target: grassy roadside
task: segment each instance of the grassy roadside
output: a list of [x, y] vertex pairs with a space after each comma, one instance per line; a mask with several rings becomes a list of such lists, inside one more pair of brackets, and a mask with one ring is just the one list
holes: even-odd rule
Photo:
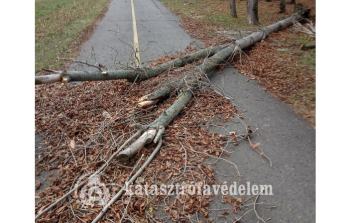
[[[303, 51], [298, 48], [303, 44], [315, 42], [315, 38], [299, 32], [295, 29], [291, 28], [281, 32], [272, 34], [264, 42], [255, 44], [252, 48], [245, 51], [248, 56], [240, 62], [239, 58], [235, 58], [232, 64], [242, 73], [250, 77], [250, 79], [256, 79], [263, 88], [277, 98], [292, 106], [293, 110], [308, 120], [311, 125], [315, 128], [316, 77], [315, 73], [316, 59], [316, 50]], [[294, 10], [295, 5], [286, 5], [286, 14], [279, 14], [279, 1], [266, 2], [265, 0], [259, 0], [259, 26], [252, 26], [247, 24], [246, 1], [236, 1], [238, 19], [230, 16], [229, 2], [226, 0], [159, 0], [166, 6], [179, 16], [181, 20], [183, 28], [191, 35], [196, 38], [203, 40], [207, 45], [213, 44], [217, 44], [226, 39], [242, 38], [235, 34], [241, 31], [251, 31], [273, 23], [291, 14]], [[315, 18], [315, 1], [309, 0], [297, 0], [296, 3], [302, 3], [305, 8], [310, 8], [312, 11], [311, 15]], [[231, 33], [235, 35], [225, 35], [222, 33]]]
[[54, 69], [63, 69], [70, 64], [66, 61], [58, 60], [58, 58], [69, 58], [76, 57], [82, 43], [89, 37], [97, 22], [101, 19], [111, 0], [35, 0], [35, 73], [40, 74], [41, 68]]

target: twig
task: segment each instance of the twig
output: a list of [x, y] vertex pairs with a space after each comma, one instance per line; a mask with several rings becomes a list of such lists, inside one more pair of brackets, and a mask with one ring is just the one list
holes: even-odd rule
[[251, 211], [254, 211], [254, 209], [251, 209], [246, 212], [241, 216], [239, 216], [241, 217], [237, 219], [232, 223], [236, 223], [240, 222], [241, 219], [247, 214]]
[[[146, 167], [152, 160], [155, 156], [156, 154], [159, 150], [162, 144], [162, 139], [161, 137], [156, 147], [152, 153], [146, 161], [131, 179], [125, 182], [125, 185], [127, 189], [130, 183], [131, 185], [136, 179], [143, 171]], [[99, 221], [113, 203], [120, 198], [125, 189], [124, 190], [124, 185], [119, 192], [106, 204], [102, 210], [98, 215], [92, 222], [93, 223], [95, 223]]]
[[187, 167], [187, 153], [186, 149], [181, 142], [179, 142], [183, 149], [184, 149], [185, 153], [185, 162], [184, 169], [181, 175], [180, 175], [173, 179], [173, 180], [171, 184], [173, 185], [175, 181], [176, 180], [182, 176], [185, 172]]
[[53, 73], [60, 74], [63, 72], [61, 71], [52, 70], [48, 69], [42, 68], [42, 70]]
[[88, 62], [78, 61], [72, 58], [59, 58], [62, 60], [71, 60], [75, 63], [85, 64], [85, 65], [97, 68], [99, 71], [102, 71], [101, 67], [91, 64], [87, 63]]
[[[129, 142], [142, 133], [142, 132], [140, 129], [139, 131], [129, 138], [106, 162], [106, 163], [93, 174], [88, 178], [90, 178], [96, 175], [97, 175], [107, 167], [112, 159], [114, 159], [116, 156]], [[58, 199], [41, 212], [35, 217], [35, 221], [42, 215], [48, 211], [57, 204], [63, 200], [68, 196], [70, 195], [80, 187], [84, 185], [86, 181], [83, 181], [83, 182], [76, 186], [71, 190], [67, 193]]]
[[71, 146], [68, 146], [69, 149], [75, 162], [76, 167], [78, 167], [78, 164], [76, 159], [71, 148]]
[[229, 160], [219, 157], [214, 156], [206, 153], [204, 152], [196, 151], [193, 149], [188, 141], [184, 139], [189, 145], [189, 147], [194, 153], [198, 153], [206, 155], [215, 159], [220, 159], [231, 164], [236, 168], [238, 175], [237, 177], [240, 177], [241, 175], [239, 170], [236, 164]]
[[73, 209], [71, 203], [69, 205], [73, 215], [80, 220], [85, 223], [85, 221], [83, 220], [75, 214]]
[[48, 211], [53, 207], [63, 200], [68, 196], [70, 195], [80, 187], [84, 185], [86, 182], [87, 181], [83, 181], [83, 182], [74, 187], [74, 188], [60, 198], [58, 199], [54, 202], [41, 212], [35, 217], [35, 221], [42, 215]]
[[151, 113], [153, 114], [149, 114], [139, 117], [138, 117], [131, 119], [126, 120], [123, 122], [119, 124], [111, 126], [110, 127], [114, 128], [118, 126], [126, 124], [134, 120], [138, 120], [154, 116], [156, 113]]
[[267, 222], [259, 216], [256, 210], [256, 203], [261, 193], [264, 189], [264, 187], [261, 192], [259, 191], [257, 196], [254, 202], [253, 207], [255, 213], [257, 218], [259, 219], [257, 220], [260, 220], [265, 223]]
[[128, 207], [130, 203], [132, 196], [133, 195], [130, 195], [129, 200], [129, 201], [126, 206], [124, 210], [124, 213], [120, 221], [119, 222], [121, 223], [124, 218], [125, 214], [126, 215]]

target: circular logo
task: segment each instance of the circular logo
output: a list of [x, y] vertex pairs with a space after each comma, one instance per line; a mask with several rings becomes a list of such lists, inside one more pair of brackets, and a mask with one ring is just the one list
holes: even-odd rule
[[[103, 206], [109, 201], [110, 197], [109, 189], [107, 188], [105, 184], [101, 182], [100, 177], [100, 176], [95, 174], [90, 176], [86, 185], [85, 185], [81, 188], [80, 192], [76, 191], [75, 192], [75, 197], [76, 197], [80, 200], [83, 205], [83, 207], [86, 206], [92, 206], [90, 207], [99, 206]], [[88, 174], [81, 176], [77, 182], [77, 185], [79, 185], [84, 177], [88, 175]]]

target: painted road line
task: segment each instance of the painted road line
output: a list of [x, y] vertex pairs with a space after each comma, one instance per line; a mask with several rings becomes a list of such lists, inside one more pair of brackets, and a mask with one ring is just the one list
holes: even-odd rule
[[139, 43], [138, 40], [137, 27], [135, 13], [134, 7], [133, 0], [131, 0], [132, 15], [133, 25], [134, 43], [134, 50], [135, 54], [134, 55], [135, 65], [136, 67], [140, 67], [141, 64], [140, 59]]

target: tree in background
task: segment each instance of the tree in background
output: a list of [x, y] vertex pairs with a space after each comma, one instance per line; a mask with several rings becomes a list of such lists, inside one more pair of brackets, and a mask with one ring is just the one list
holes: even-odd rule
[[249, 24], [253, 25], [257, 25], [259, 24], [258, 11], [258, 0], [247, 0], [247, 8], [248, 20]]
[[285, 2], [285, 0], [280, 0], [280, 12], [278, 13], [285, 13], [286, 9]]
[[230, 0], [230, 13], [231, 17], [236, 18], [237, 18], [236, 8], [236, 4], [235, 0]]

